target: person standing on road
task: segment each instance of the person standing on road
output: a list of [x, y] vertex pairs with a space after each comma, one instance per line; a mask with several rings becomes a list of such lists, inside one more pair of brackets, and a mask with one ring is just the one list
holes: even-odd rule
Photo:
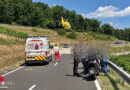
[[74, 62], [73, 71], [73, 75], [79, 77], [80, 75], [78, 73], [78, 65], [80, 61], [80, 57], [79, 54], [74, 54]]
[[58, 60], [58, 63], [60, 58], [59, 51], [59, 46], [58, 48], [57, 43], [54, 48], [53, 48], [55, 56], [55, 61], [57, 62]]
[[80, 59], [80, 55], [79, 50], [80, 52], [79, 48], [75, 48], [73, 49], [74, 61], [73, 72], [73, 76], [81, 77], [79, 76], [82, 76], [78, 74], [78, 64], [79, 64], [81, 60]]

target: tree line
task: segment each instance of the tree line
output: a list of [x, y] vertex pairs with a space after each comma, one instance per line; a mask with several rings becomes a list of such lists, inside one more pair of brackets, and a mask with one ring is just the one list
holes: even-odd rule
[[130, 41], [130, 28], [125, 28], [124, 30], [118, 29], [113, 28], [110, 24], [105, 24], [101, 25], [101, 22], [95, 19], [84, 18], [82, 15], [78, 14], [73, 10], [72, 11], [64, 8], [63, 6], [50, 6], [42, 2], [32, 2], [32, 0], [0, 0], [0, 23], [14, 24], [18, 24], [26, 26], [35, 26], [43, 28], [56, 29], [60, 29], [61, 27], [60, 21], [61, 17], [62, 16], [70, 22], [72, 29], [76, 30], [78, 32], [97, 32], [114, 36], [118, 38], [119, 39]]

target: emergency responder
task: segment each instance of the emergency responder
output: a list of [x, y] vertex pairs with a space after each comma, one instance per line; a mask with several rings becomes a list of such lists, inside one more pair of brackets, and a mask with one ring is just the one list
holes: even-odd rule
[[54, 50], [55, 58], [56, 63], [58, 61], [59, 63], [60, 59], [59, 61], [60, 57], [59, 52], [59, 47], [56, 45], [58, 44], [56, 44], [53, 50]]

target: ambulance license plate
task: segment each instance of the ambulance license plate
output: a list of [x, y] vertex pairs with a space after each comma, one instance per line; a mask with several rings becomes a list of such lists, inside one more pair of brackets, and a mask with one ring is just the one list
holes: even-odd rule
[[35, 58], [29, 58], [26, 60], [35, 60]]

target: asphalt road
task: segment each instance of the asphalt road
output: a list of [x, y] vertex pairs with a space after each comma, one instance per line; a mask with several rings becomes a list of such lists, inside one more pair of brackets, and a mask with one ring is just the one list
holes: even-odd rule
[[[95, 83], [87, 78], [79, 77], [73, 77], [73, 70], [72, 72], [73, 64], [73, 60], [71, 55], [69, 54], [67, 55], [62, 55], [61, 58], [61, 62], [60, 62], [56, 64], [56, 62], [54, 60], [47, 65], [39, 65], [23, 66], [18, 70], [9, 74], [4, 76], [4, 80], [7, 82], [12, 82], [8, 84], [8, 89], [0, 89], [1, 90], [97, 90]], [[79, 71], [81, 71], [83, 70], [79, 68]]]

